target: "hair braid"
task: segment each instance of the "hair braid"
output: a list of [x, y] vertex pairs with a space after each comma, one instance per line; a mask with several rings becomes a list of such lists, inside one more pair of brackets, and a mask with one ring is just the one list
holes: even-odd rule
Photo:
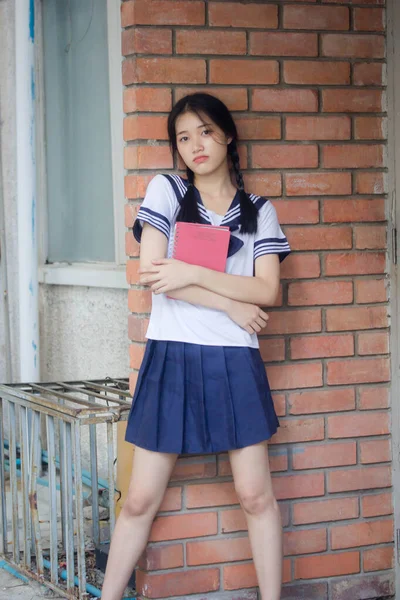
[[194, 185], [194, 174], [192, 170], [187, 167], [186, 170], [188, 182], [188, 186], [185, 194], [182, 199], [181, 206], [178, 213], [176, 221], [182, 221], [186, 222], [199, 223], [201, 222], [200, 216], [197, 204], [197, 200]]
[[246, 192], [245, 193], [243, 176], [240, 167], [240, 160], [238, 152], [236, 140], [234, 139], [228, 146], [228, 151], [231, 161], [239, 191], [239, 195], [241, 216], [241, 227], [240, 231], [243, 233], [255, 233], [257, 230], [257, 217], [258, 213], [254, 204]]

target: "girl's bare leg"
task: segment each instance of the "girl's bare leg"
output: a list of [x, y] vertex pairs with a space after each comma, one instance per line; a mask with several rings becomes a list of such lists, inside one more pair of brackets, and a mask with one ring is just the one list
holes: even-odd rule
[[281, 591], [283, 554], [282, 541], [282, 530], [280, 510], [273, 493], [268, 456], [268, 447], [266, 441], [241, 449], [230, 451], [229, 455], [237, 494], [246, 517], [252, 553], [262, 600], [279, 600]]
[[121, 600], [123, 594], [133, 570], [146, 547], [152, 524], [161, 504], [178, 455], [176, 454], [152, 452], [136, 446], [134, 454], [132, 473], [127, 496], [120, 514], [117, 520], [111, 543], [102, 591], [102, 600]]

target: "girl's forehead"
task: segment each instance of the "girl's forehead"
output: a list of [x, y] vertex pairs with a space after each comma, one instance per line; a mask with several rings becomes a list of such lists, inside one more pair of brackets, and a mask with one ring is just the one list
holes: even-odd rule
[[206, 124], [213, 124], [212, 120], [205, 114], [203, 116], [200, 112], [200, 116], [193, 112], [185, 112], [179, 116], [176, 120], [176, 132], [178, 133], [183, 130], [187, 130], [194, 129]]

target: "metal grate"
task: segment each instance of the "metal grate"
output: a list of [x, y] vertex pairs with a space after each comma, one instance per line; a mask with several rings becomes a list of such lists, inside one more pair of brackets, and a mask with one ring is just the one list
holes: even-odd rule
[[[99, 515], [99, 486], [103, 491], [108, 487], [109, 528], [107, 533], [110, 539], [115, 523], [114, 433], [113, 424], [127, 419], [131, 404], [128, 379], [108, 379], [39, 383], [24, 383], [0, 385], [0, 492], [2, 529], [1, 534], [3, 557], [20, 571], [40, 581], [66, 598], [88, 598], [97, 589], [88, 581], [87, 550], [96, 547], [102, 542]], [[104, 429], [103, 440], [106, 444], [106, 479], [99, 478], [98, 449], [100, 428]], [[91, 493], [91, 528], [89, 534], [84, 519], [84, 505]], [[88, 471], [82, 468], [82, 447], [88, 457]], [[44, 477], [42, 472], [44, 463], [46, 467]]]

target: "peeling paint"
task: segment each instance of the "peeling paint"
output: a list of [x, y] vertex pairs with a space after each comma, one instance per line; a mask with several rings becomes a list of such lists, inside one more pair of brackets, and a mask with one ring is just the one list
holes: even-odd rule
[[32, 42], [34, 41], [35, 33], [35, 17], [34, 0], [30, 0], [29, 17], [29, 24], [30, 38]]
[[31, 278], [29, 285], [29, 291], [32, 296], [33, 294], [33, 283]]

